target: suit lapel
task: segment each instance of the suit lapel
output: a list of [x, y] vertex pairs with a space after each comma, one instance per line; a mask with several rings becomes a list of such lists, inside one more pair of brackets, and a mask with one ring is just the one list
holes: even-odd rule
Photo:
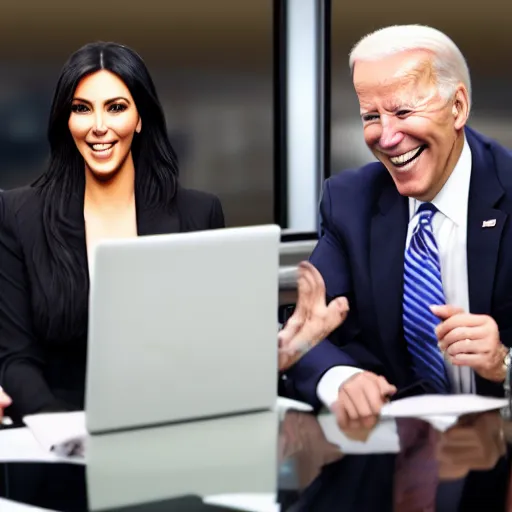
[[503, 189], [497, 177], [495, 165], [484, 145], [468, 133], [468, 139], [472, 153], [472, 168], [468, 206], [467, 249], [469, 296], [470, 312], [478, 314], [490, 314], [495, 273], [502, 233], [507, 217], [506, 213], [496, 208], [498, 202], [504, 193]]
[[400, 344], [403, 337], [402, 332], [402, 309], [404, 253], [406, 240], [408, 220], [408, 199], [399, 195], [391, 178], [381, 193], [371, 224], [370, 255], [371, 278], [378, 323], [378, 329], [384, 345], [385, 356], [394, 369], [396, 374], [403, 371], [400, 367], [402, 362], [400, 356], [401, 351]]

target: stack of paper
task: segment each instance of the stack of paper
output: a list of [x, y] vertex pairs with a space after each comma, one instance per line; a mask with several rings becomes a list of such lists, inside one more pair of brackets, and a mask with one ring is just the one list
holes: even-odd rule
[[7, 500], [4, 498], [0, 498], [0, 510], [3, 512], [53, 512], [45, 508], [34, 507], [33, 505], [25, 505], [24, 503], [20, 503], [16, 501]]
[[85, 448], [87, 437], [85, 414], [82, 410], [77, 412], [61, 413], [49, 413], [25, 416], [23, 420], [32, 433], [35, 438], [43, 449], [49, 453], [62, 457], [76, 457], [83, 458], [85, 454]]
[[[86, 420], [84, 411], [56, 413], [48, 413], [24, 416], [23, 420], [29, 429], [16, 429], [1, 431], [0, 436], [0, 462], [28, 460], [51, 462], [60, 462], [64, 459], [68, 462], [83, 463], [88, 435], [86, 427]], [[276, 401], [275, 409], [284, 415], [287, 410], [312, 411], [311, 406], [300, 402], [279, 397]]]
[[505, 407], [508, 403], [506, 399], [493, 398], [470, 394], [455, 394], [451, 395], [424, 395], [405, 398], [391, 402], [383, 406], [381, 413], [381, 418], [427, 418], [430, 416], [437, 416], [446, 415], [458, 417], [465, 414], [478, 413], [499, 409]]
[[52, 512], [52, 511], [29, 505], [5, 499], [0, 497], [0, 510], [3, 512]]
[[276, 495], [271, 493], [267, 494], [261, 493], [259, 494], [227, 494], [208, 496], [203, 499], [203, 502], [208, 505], [212, 505], [232, 509], [239, 511], [254, 512], [280, 512], [280, 506], [276, 501]]
[[79, 464], [84, 464], [86, 459], [78, 457], [62, 457], [43, 448], [35, 438], [32, 432], [27, 427], [21, 428], [8, 429], [0, 431], [0, 462], [41, 462], [58, 463], [67, 462]]

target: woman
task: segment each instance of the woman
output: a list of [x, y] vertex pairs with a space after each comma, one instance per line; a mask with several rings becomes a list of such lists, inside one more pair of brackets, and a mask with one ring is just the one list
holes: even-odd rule
[[103, 239], [220, 228], [225, 226], [220, 200], [211, 195], [179, 187], [177, 158], [167, 136], [164, 114], [148, 71], [143, 61], [133, 50], [119, 44], [99, 42], [87, 45], [73, 54], [65, 65], [58, 81], [51, 110], [48, 133], [51, 154], [47, 170], [33, 186], [4, 192], [0, 199], [0, 383], [13, 400], [13, 417], [45, 411], [81, 409], [84, 405], [89, 279], [92, 268], [92, 249]]

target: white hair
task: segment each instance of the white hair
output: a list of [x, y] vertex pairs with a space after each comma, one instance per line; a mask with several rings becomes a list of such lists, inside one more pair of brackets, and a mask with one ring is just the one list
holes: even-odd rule
[[453, 41], [446, 35], [440, 31], [431, 27], [420, 25], [396, 25], [383, 28], [364, 36], [353, 48], [348, 61], [352, 74], [356, 61], [368, 61], [380, 59], [406, 51], [423, 50], [433, 54], [433, 62], [440, 94], [447, 99], [452, 96], [458, 84], [462, 83], [467, 90], [471, 105], [471, 83], [469, 69], [463, 54]]

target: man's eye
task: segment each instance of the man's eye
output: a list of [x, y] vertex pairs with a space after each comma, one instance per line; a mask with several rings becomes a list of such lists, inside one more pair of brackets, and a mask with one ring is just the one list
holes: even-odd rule
[[368, 115], [364, 115], [362, 118], [364, 122], [368, 122], [376, 120], [380, 117], [379, 116], [375, 114], [366, 114]]

